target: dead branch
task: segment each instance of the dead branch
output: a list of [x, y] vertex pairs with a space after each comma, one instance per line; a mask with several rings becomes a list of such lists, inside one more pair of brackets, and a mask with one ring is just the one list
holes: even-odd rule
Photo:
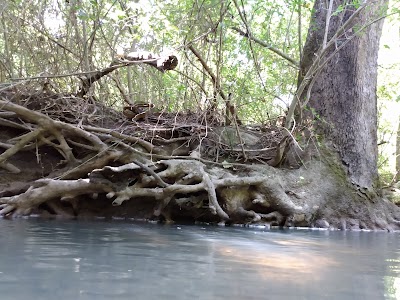
[[241, 125], [242, 123], [241, 121], [237, 116], [235, 107], [231, 104], [228, 98], [223, 91], [220, 86], [220, 84], [216, 76], [205, 61], [200, 54], [192, 45], [187, 46], [200, 62], [203, 67], [206, 71], [210, 77], [217, 92], [225, 102], [225, 104], [227, 107], [227, 111], [229, 111], [237, 124]]
[[4, 162], [0, 163], [0, 168], [2, 168], [10, 172], [11, 173], [17, 174], [21, 172], [21, 170], [19, 168], [12, 164], [7, 162]]
[[[137, 144], [145, 149], [147, 152], [152, 153], [158, 153], [162, 152], [158, 149], [154, 147], [154, 145], [140, 138], [139, 138], [132, 136], [123, 134], [111, 129], [108, 129], [91, 126], [85, 125], [82, 126], [85, 130], [98, 133], [104, 133], [108, 134], [109, 139], [110, 138], [112, 137], [117, 139], [118, 140], [127, 142]], [[102, 137], [106, 138], [105, 136]]]
[[35, 139], [45, 131], [45, 129], [41, 128], [23, 135], [17, 143], [0, 155], [0, 163], [4, 162], [9, 158], [21, 150], [24, 146], [30, 142]]
[[268, 49], [285, 59], [298, 69], [299, 67], [300, 69], [300, 63], [297, 61], [293, 59], [278, 49], [258, 39], [248, 32], [246, 32], [236, 27], [232, 27], [231, 29], [237, 32], [242, 36], [247, 38]]
[[[97, 151], [104, 151], [109, 147], [101, 141], [98, 137], [73, 125], [59, 121], [56, 121], [45, 115], [39, 112], [33, 111], [27, 108], [10, 102], [6, 100], [0, 100], [0, 109], [14, 112], [20, 117], [30, 122], [35, 123], [39, 126], [39, 128], [20, 137], [18, 142], [13, 146], [0, 155], [0, 162], [3, 162], [22, 149], [27, 144], [36, 139], [40, 139], [45, 134], [53, 135], [57, 139], [59, 143], [55, 148], [70, 162], [75, 162], [75, 158], [69, 146], [64, 137], [65, 133], [67, 133], [83, 138], [92, 144]], [[49, 143], [52, 146], [56, 146], [51, 142], [43, 138], [42, 140]]]
[[83, 162], [73, 168], [67, 167], [56, 172], [52, 174], [54, 178], [61, 179], [73, 179], [82, 177], [86, 177], [91, 171], [102, 168], [115, 161], [120, 161], [124, 162], [126, 154], [122, 151], [112, 150], [111, 149], [105, 152], [101, 152], [93, 156], [83, 159]]
[[92, 85], [103, 77], [110, 73], [119, 68], [137, 64], [146, 64], [151, 66], [162, 72], [175, 69], [178, 63], [178, 59], [175, 55], [157, 56], [148, 52], [134, 52], [122, 55], [112, 62], [109, 67], [103, 69], [94, 73], [92, 73], [81, 78], [81, 85], [78, 91], [77, 95], [81, 97], [85, 96], [89, 91]]

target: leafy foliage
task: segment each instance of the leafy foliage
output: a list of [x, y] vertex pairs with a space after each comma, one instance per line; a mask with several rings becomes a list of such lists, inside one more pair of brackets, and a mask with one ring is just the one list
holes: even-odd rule
[[[226, 105], [218, 92], [219, 88], [226, 94], [232, 93], [232, 100], [241, 119], [248, 123], [261, 123], [272, 121], [284, 113], [297, 87], [296, 83], [298, 70], [291, 62], [270, 50], [275, 48], [295, 61], [299, 61], [307, 32], [313, 1], [309, 0], [254, 0], [232, 1], [214, 0], [208, 1], [186, 0], [149, 1], [145, 0], [92, 0], [88, 1], [76, 0], [63, 1], [45, 0], [31, 0], [27, 6], [24, 1], [4, 0], [0, 28], [0, 82], [6, 82], [16, 78], [70, 74], [97, 70], [108, 66], [119, 49], [126, 51], [175, 52], [179, 57], [180, 63], [177, 70], [166, 74], [161, 74], [146, 66], [138, 66], [122, 69], [97, 82], [92, 95], [107, 104], [119, 109], [123, 104], [121, 92], [133, 102], [151, 102], [161, 109], [170, 111], [189, 110], [204, 110], [215, 106], [223, 116]], [[396, 80], [398, 65], [394, 65], [389, 68], [380, 69], [381, 79], [378, 94], [380, 98], [390, 102], [396, 99], [399, 88]], [[57, 90], [74, 92], [80, 82], [76, 77], [52, 78], [53, 87]], [[203, 59], [216, 76], [217, 83], [213, 82], [194, 54], [188, 48], [189, 44], [197, 49]], [[392, 0], [389, 13], [393, 22], [398, 22], [399, 0]], [[263, 45], [239, 34], [235, 28], [263, 42]], [[394, 127], [392, 122], [386, 123], [380, 121], [381, 128]], [[389, 152], [382, 152], [383, 161], [387, 161]], [[346, 7], [340, 6], [332, 14], [338, 14]], [[361, 1], [351, 1], [354, 7], [359, 8]], [[383, 47], [389, 50], [392, 46], [386, 42]]]
[[[238, 34], [233, 28], [237, 27], [245, 31], [250, 30], [254, 36], [298, 61], [300, 45], [306, 34], [306, 27], [300, 27], [302, 38], [298, 37], [298, 18], [302, 17], [302, 24], [308, 24], [311, 1], [288, 0], [282, 1], [243, 1], [239, 3], [220, 1], [201, 2], [172, 0], [153, 3], [149, 1], [103, 1], [99, 0], [83, 1], [79, 0], [61, 1], [31, 1], [29, 6], [20, 1], [5, 0], [6, 7], [1, 16], [3, 26], [0, 52], [4, 62], [1, 66], [0, 81], [44, 75], [57, 75], [91, 71], [108, 66], [119, 48], [129, 51], [145, 50], [156, 53], [171, 51], [179, 54], [180, 63], [178, 72], [162, 76], [148, 67], [132, 67], [122, 70], [99, 83], [95, 93], [100, 100], [117, 106], [121, 105], [120, 89], [115, 85], [118, 80], [124, 91], [133, 102], [150, 102], [169, 110], [206, 109], [214, 102], [223, 112], [224, 104], [214, 85], [196, 58], [186, 47], [190, 44], [194, 46], [217, 77], [218, 85], [226, 94], [230, 93], [241, 117], [248, 122], [263, 122], [281, 113], [294, 89], [297, 70], [285, 60], [264, 47]], [[53, 79], [60, 90], [75, 89], [78, 83], [74, 78]]]

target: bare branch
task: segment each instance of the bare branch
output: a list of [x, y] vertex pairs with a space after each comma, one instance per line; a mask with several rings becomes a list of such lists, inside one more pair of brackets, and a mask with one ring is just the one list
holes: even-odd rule
[[231, 29], [237, 32], [242, 36], [243, 36], [252, 40], [258, 44], [270, 50], [288, 61], [294, 66], [298, 69], [300, 68], [300, 63], [297, 61], [293, 59], [278, 49], [256, 38], [249, 33], [247, 33], [240, 29], [236, 27], [232, 27]]
[[153, 54], [146, 52], [133, 52], [122, 56], [118, 59], [112, 62], [110, 66], [99, 71], [98, 71], [91, 75], [84, 78], [80, 78], [82, 82], [81, 86], [78, 92], [78, 96], [82, 97], [88, 93], [91, 85], [106, 75], [117, 69], [121, 67], [128, 66], [134, 64], [147, 64], [153, 67], [162, 72], [175, 69], [178, 63], [177, 57], [173, 55], [161, 56], [157, 56]]
[[205, 61], [200, 54], [192, 45], [187, 46], [198, 59], [203, 67], [209, 75], [215, 87], [217, 92], [225, 102], [231, 114], [235, 121], [236, 122], [240, 125], [242, 123], [235, 113], [235, 108], [230, 102], [228, 98], [222, 90], [216, 76]]
[[327, 39], [329, 30], [330, 18], [331, 20], [332, 12], [333, 0], [329, 0], [329, 7], [327, 11], [326, 21], [325, 28], [324, 38], [323, 40], [322, 47], [323, 49], [326, 48], [327, 43]]

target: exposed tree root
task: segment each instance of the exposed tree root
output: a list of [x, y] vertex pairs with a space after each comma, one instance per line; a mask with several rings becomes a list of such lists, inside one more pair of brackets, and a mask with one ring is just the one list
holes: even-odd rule
[[[40, 212], [67, 218], [90, 215], [156, 218], [169, 222], [178, 219], [200, 220], [210, 222], [275, 225], [337, 227], [342, 226], [337, 214], [331, 213], [329, 223], [323, 217], [333, 204], [328, 201], [324, 193], [339, 199], [352, 192], [343, 182], [334, 177], [338, 173], [325, 170], [322, 163], [316, 176], [305, 168], [290, 172], [273, 168], [282, 164], [291, 139], [284, 130], [277, 127], [263, 128], [263, 132], [247, 127], [206, 126], [194, 118], [193, 114], [174, 114], [170, 119], [166, 113], [160, 126], [161, 115], [157, 114], [153, 122], [127, 121], [123, 115], [110, 109], [105, 116], [95, 115], [91, 112], [107, 110], [87, 101], [81, 112], [72, 116], [64, 106], [77, 101], [86, 101], [73, 96], [41, 95], [18, 98], [19, 104], [14, 103], [13, 93], [6, 92], [0, 99], [0, 216], [12, 217]], [[400, 216], [388, 212], [386, 223], [377, 223], [400, 227]], [[333, 184], [324, 186], [325, 192], [321, 192], [322, 184], [315, 184], [323, 173]], [[353, 227], [357, 224], [365, 224], [366, 220], [346, 223]], [[325, 211], [320, 208], [326, 206]]]
[[0, 215], [5, 215], [13, 211], [14, 211], [14, 215], [25, 214], [29, 214], [30, 210], [47, 201], [55, 199], [65, 200], [66, 199], [74, 198], [79, 195], [103, 192], [107, 192], [110, 190], [108, 186], [101, 184], [92, 183], [88, 179], [68, 180], [41, 179], [34, 182], [30, 188], [25, 192], [21, 194], [13, 196], [0, 198], [0, 204], [6, 204], [4, 208], [0, 211]]

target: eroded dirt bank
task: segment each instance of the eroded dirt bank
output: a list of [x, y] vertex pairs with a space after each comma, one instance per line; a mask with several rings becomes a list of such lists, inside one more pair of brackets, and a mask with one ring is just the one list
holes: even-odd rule
[[209, 112], [183, 113], [174, 114], [155, 109], [150, 105], [142, 105], [142, 111], [135, 107], [118, 111], [100, 104], [93, 100], [43, 91], [34, 93], [11, 90], [1, 93], [0, 104], [0, 215], [8, 218], [33, 214], [45, 217], [115, 217], [149, 219], [169, 222], [176, 221], [255, 224], [351, 229], [379, 229], [400, 230], [400, 208], [376, 194], [358, 190], [349, 183], [334, 154], [326, 150], [322, 152], [302, 149], [285, 129], [274, 125], [243, 126], [235, 123], [225, 127], [223, 119]]

